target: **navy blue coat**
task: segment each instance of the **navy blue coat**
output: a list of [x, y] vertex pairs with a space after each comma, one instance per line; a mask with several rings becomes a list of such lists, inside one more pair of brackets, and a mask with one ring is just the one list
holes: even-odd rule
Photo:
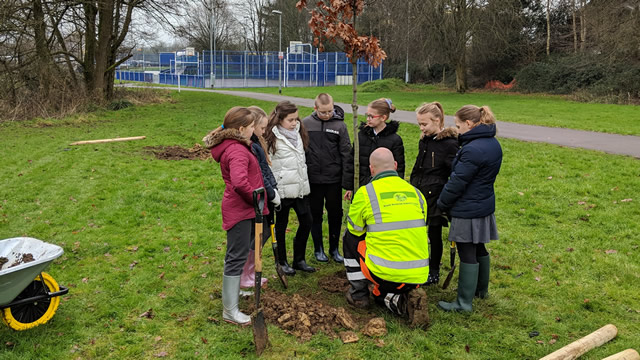
[[261, 169], [264, 184], [268, 199], [275, 199], [275, 192], [277, 188], [277, 183], [275, 178], [268, 164], [265, 153], [259, 141], [258, 137], [253, 133], [251, 137], [252, 145], [252, 149], [256, 156]]
[[496, 128], [495, 124], [490, 125], [480, 124], [458, 138], [461, 147], [452, 164], [452, 172], [449, 180], [442, 191], [437, 203], [438, 207], [453, 217], [464, 218], [468, 219], [485, 217], [495, 212], [495, 202], [494, 183], [501, 166], [502, 158], [502, 149], [496, 137]]

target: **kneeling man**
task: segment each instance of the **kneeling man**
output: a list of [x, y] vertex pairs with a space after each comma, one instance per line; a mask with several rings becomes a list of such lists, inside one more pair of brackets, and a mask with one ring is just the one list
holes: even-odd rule
[[373, 295], [376, 302], [398, 315], [408, 315], [411, 326], [426, 326], [428, 322], [427, 301], [426, 293], [418, 287], [427, 281], [429, 270], [428, 242], [426, 220], [427, 212], [425, 198], [418, 189], [399, 177], [396, 171], [397, 165], [390, 150], [386, 148], [378, 148], [370, 155], [370, 169], [373, 181], [357, 190], [348, 213], [348, 222], [343, 241], [344, 261], [350, 286], [346, 296], [349, 303], [357, 307], [367, 307], [369, 302], [369, 285], [373, 283]]

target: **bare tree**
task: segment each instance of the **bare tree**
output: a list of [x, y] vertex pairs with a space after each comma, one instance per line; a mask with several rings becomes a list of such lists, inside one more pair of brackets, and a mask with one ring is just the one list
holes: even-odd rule
[[186, 40], [194, 47], [199, 50], [209, 49], [210, 45], [210, 37], [212, 33], [219, 48], [226, 49], [232, 48], [242, 32], [239, 23], [236, 19], [231, 11], [229, 2], [225, 0], [196, 0], [189, 3], [185, 11], [188, 16], [183, 16], [180, 23], [175, 29], [174, 34], [177, 36]]

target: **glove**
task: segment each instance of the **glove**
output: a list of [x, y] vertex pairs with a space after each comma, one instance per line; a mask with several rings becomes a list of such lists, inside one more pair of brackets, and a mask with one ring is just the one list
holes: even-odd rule
[[281, 202], [281, 200], [278, 191], [274, 191], [275, 195], [273, 199], [271, 199], [271, 201], [277, 209], [278, 207], [279, 209]]

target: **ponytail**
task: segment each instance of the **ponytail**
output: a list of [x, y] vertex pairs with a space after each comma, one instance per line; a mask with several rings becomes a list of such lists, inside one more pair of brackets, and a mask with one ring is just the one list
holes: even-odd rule
[[474, 126], [480, 123], [488, 125], [495, 124], [496, 120], [494, 115], [490, 108], [487, 106], [478, 107], [474, 105], [465, 105], [456, 112], [455, 116], [461, 121], [471, 121], [474, 125]]

